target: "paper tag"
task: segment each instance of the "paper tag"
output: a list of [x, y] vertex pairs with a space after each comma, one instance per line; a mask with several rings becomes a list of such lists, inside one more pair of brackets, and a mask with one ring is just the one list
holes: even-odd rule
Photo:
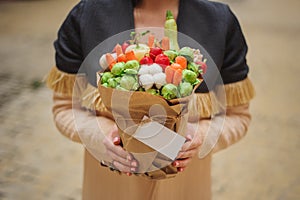
[[178, 153], [181, 149], [182, 145], [184, 144], [186, 139], [180, 135], [175, 132], [156, 122], [149, 122], [139, 126], [135, 133], [134, 132], [133, 137], [145, 144], [164, 155], [174, 161], [176, 157], [177, 157]]

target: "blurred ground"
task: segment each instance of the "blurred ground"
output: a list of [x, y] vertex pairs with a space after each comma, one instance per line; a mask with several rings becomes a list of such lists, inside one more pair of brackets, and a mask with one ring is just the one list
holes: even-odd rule
[[[83, 149], [80, 145], [71, 142], [57, 132], [52, 121], [51, 110], [51, 92], [39, 82], [54, 63], [52, 43], [56, 36], [56, 31], [69, 10], [78, 1], [72, 0], [65, 1], [59, 0], [49, 1], [0, 1], [0, 96], [0, 128], [1, 132], [0, 149], [0, 199], [6, 200], [25, 199], [65, 200], [80, 199]], [[249, 48], [248, 60], [251, 67], [250, 75], [256, 87], [257, 95], [251, 106], [253, 121], [247, 137], [237, 144], [226, 150], [215, 155], [213, 163], [213, 189], [214, 199], [230, 200], [251, 199], [264, 200], [268, 199], [281, 200], [293, 200], [300, 199], [300, 142], [299, 131], [300, 127], [299, 110], [300, 94], [298, 90], [300, 51], [300, 1], [296, 0], [281, 1], [277, 0], [226, 0], [239, 19], [245, 34]]]

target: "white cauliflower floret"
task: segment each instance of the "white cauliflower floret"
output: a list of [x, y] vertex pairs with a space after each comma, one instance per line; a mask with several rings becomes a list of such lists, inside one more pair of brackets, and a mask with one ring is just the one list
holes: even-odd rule
[[161, 66], [155, 63], [152, 64], [148, 66], [150, 69], [150, 74], [154, 75], [155, 74], [163, 72], [162, 71], [162, 70]]
[[154, 83], [156, 87], [158, 89], [159, 89], [164, 85], [166, 84], [166, 75], [164, 74], [162, 69], [161, 66], [155, 63], [154, 63], [150, 65], [142, 65], [138, 73], [139, 75], [139, 81], [141, 86], [146, 90], [147, 90], [153, 87]]
[[139, 75], [148, 74], [150, 73], [150, 70], [149, 65], [141, 65], [139, 70], [138, 73]]
[[140, 75], [139, 78], [140, 85], [142, 85], [142, 87], [146, 90], [151, 89], [154, 83], [154, 81], [153, 76], [150, 74], [142, 74], [144, 75]]
[[161, 73], [154, 74], [153, 76], [154, 82], [156, 86], [156, 88], [160, 89], [162, 86], [166, 84], [166, 74], [165, 74], [161, 72]]

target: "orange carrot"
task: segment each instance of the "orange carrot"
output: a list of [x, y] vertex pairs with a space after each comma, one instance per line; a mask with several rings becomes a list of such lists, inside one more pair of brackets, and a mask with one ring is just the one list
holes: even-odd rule
[[127, 60], [138, 60], [135, 55], [134, 52], [135, 51], [128, 51], [130, 52], [126, 52], [125, 55]]
[[123, 52], [122, 48], [120, 44], [118, 44], [115, 46], [115, 50], [117, 54], [117, 57], [122, 54], [123, 54]]
[[124, 55], [126, 54], [121, 53], [123, 54], [121, 54], [117, 57], [117, 61], [120, 62], [126, 62], [127, 60], [126, 56]]
[[173, 81], [172, 81], [174, 85], [178, 86], [180, 83], [182, 79], [182, 70], [176, 70], [173, 77]]
[[172, 63], [171, 66], [174, 70], [182, 70], [182, 68], [180, 64], [176, 63]]
[[174, 59], [176, 60], [174, 61], [180, 65], [182, 69], [186, 69], [187, 65], [187, 59], [185, 57], [181, 56], [178, 56]]
[[148, 41], [148, 46], [151, 47], [149, 48], [154, 47], [155, 37], [153, 34], [149, 34]]
[[165, 70], [166, 78], [166, 82], [168, 83], [172, 83], [173, 79], [173, 78], [175, 71], [171, 66], [167, 66]]
[[108, 65], [110, 70], [112, 69], [110, 68], [112, 68], [115, 63], [116, 65], [116, 62], [113, 56], [109, 53], [107, 53], [106, 56], [106, 61]]
[[163, 37], [161, 44], [162, 49], [165, 50], [169, 50], [170, 48], [170, 42], [168, 37]]

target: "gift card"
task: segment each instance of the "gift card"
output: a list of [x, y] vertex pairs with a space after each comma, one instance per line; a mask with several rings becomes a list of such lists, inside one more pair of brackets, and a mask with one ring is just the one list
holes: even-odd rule
[[182, 145], [184, 144], [186, 139], [180, 135], [175, 132], [156, 122], [149, 122], [139, 126], [135, 133], [134, 132], [133, 137], [159, 152], [172, 160], [176, 160], [175, 159], [181, 149]]

